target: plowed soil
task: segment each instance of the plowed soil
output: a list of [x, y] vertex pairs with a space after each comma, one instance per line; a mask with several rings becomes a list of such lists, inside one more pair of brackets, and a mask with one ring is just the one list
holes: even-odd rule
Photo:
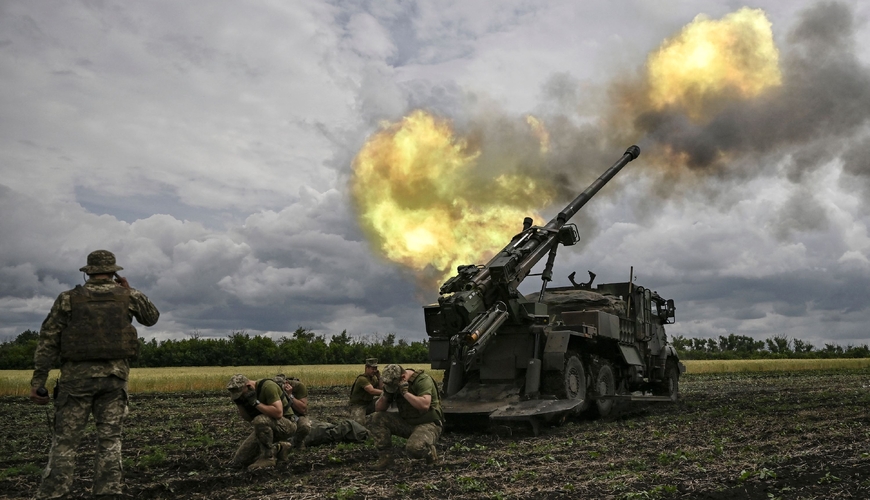
[[[633, 403], [620, 405], [615, 414], [603, 420], [578, 417], [556, 427], [545, 427], [537, 437], [528, 426], [497, 427], [486, 432], [445, 432], [438, 444], [441, 463], [433, 467], [406, 458], [400, 450], [393, 470], [373, 473], [366, 468], [377, 459], [372, 443], [322, 445], [303, 450], [270, 470], [251, 472], [229, 467], [230, 457], [248, 430], [223, 392], [180, 394], [134, 394], [125, 431], [124, 450], [127, 492], [131, 498], [244, 499], [335, 498], [572, 498], [627, 499], [687, 498], [698, 499], [870, 499], [870, 370], [713, 376], [683, 375], [679, 403]], [[24, 498], [33, 496], [51, 444], [45, 408], [34, 405], [24, 398], [0, 397], [0, 498]], [[346, 388], [312, 388], [310, 402], [314, 419], [336, 422], [345, 418]], [[80, 449], [74, 498], [90, 498], [94, 444], [92, 427]], [[404, 441], [394, 437], [398, 450]]]

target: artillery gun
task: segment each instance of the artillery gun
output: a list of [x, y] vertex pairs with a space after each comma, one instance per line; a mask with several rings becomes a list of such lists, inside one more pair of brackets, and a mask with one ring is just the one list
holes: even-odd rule
[[[621, 158], [544, 226], [534, 226], [531, 217], [524, 220], [522, 230], [485, 265], [460, 266], [456, 274], [442, 285], [438, 302], [424, 307], [431, 368], [444, 370], [442, 405], [449, 425], [472, 422], [481, 416], [497, 421], [528, 421], [536, 435], [542, 423], [589, 411], [602, 415], [611, 413], [615, 400], [677, 401], [679, 376], [685, 371], [673, 347], [668, 344], [663, 325], [674, 322], [675, 303], [633, 282], [633, 275], [628, 282], [603, 284], [592, 290], [593, 272], [588, 283], [577, 284], [571, 275], [572, 287], [548, 288], [558, 245], [570, 246], [580, 241], [576, 225], [567, 222], [611, 179], [641, 152], [637, 146], [630, 146]], [[548, 257], [540, 275], [543, 282], [539, 293], [523, 296], [517, 288], [544, 256]]]

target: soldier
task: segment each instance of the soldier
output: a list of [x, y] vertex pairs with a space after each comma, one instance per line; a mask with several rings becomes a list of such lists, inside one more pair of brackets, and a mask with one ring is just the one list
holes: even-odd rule
[[[296, 439], [298, 417], [294, 408], [298, 408], [303, 414], [307, 414], [307, 391], [303, 385], [304, 397], [289, 396], [283, 388], [291, 385], [289, 381], [282, 378], [277, 381], [272, 379], [263, 379], [255, 382], [240, 374], [236, 374], [230, 380], [227, 387], [241, 417], [252, 424], [254, 430], [240, 445], [233, 458], [233, 463], [237, 466], [247, 466], [250, 471], [274, 466], [277, 460], [286, 460], [293, 445], [286, 440]], [[306, 417], [307, 428], [305, 432], [310, 431], [310, 425]], [[305, 436], [301, 436], [297, 442], [301, 443]]]
[[364, 443], [368, 436], [368, 430], [363, 426], [352, 420], [343, 420], [337, 424], [333, 424], [328, 422], [312, 422], [310, 433], [306, 436], [305, 441], [306, 446], [317, 446], [344, 442], [353, 443]]
[[55, 401], [54, 433], [49, 457], [36, 498], [57, 498], [68, 496], [72, 484], [77, 448], [92, 412], [94, 416], [98, 440], [92, 492], [96, 497], [121, 495], [123, 490], [121, 444], [122, 423], [128, 411], [128, 392], [129, 360], [138, 356], [139, 340], [131, 318], [146, 326], [153, 326], [159, 318], [159, 311], [144, 294], [130, 287], [128, 281], [116, 273], [122, 269], [111, 252], [98, 249], [87, 256], [87, 265], [79, 270], [89, 275], [86, 283], [59, 294], [42, 326], [34, 358], [35, 367], [31, 383], [30, 400], [43, 406], [50, 401], [45, 385], [50, 370], [59, 360], [61, 373], [59, 381], [54, 389]]
[[375, 396], [380, 396], [382, 393], [383, 385], [379, 376], [377, 359], [373, 358], [368, 358], [365, 362], [365, 372], [357, 377], [351, 389], [350, 394], [349, 406], [351, 419], [364, 426], [366, 425], [366, 416], [375, 411]]
[[[373, 468], [377, 470], [385, 470], [393, 464], [393, 457], [390, 437], [394, 434], [407, 439], [405, 449], [412, 458], [425, 458], [427, 464], [433, 464], [438, 460], [435, 445], [442, 431], [444, 419], [437, 387], [433, 379], [422, 370], [404, 369], [398, 364], [386, 365], [383, 375], [383, 392], [376, 404], [376, 411], [372, 416], [369, 431], [379, 452], [379, 459]], [[397, 413], [386, 412], [394, 401], [398, 409]]]
[[308, 416], [308, 393], [306, 385], [297, 378], [280, 374], [275, 377], [275, 381], [281, 385], [290, 402], [297, 428], [293, 437], [292, 446], [297, 449], [305, 449], [305, 440], [311, 429], [312, 425]]

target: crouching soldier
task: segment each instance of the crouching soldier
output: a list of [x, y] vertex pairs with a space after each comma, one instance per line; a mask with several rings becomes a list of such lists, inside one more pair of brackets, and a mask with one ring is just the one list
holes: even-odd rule
[[253, 470], [275, 466], [277, 460], [286, 460], [291, 446], [287, 441], [294, 437], [297, 429], [296, 419], [289, 399], [276, 381], [271, 379], [263, 379], [256, 382], [250, 380], [240, 373], [232, 377], [226, 387], [237, 406], [239, 416], [253, 425], [253, 431], [240, 445], [233, 458], [234, 465]]
[[[379, 459], [373, 468], [377, 470], [385, 470], [393, 464], [392, 435], [396, 435], [407, 439], [405, 449], [412, 458], [424, 458], [429, 465], [438, 461], [435, 445], [441, 434], [444, 419], [437, 387], [433, 379], [426, 372], [403, 368], [399, 365], [391, 364], [385, 367], [382, 377], [384, 390], [377, 402], [368, 429], [379, 452]], [[387, 412], [392, 403], [396, 404], [398, 413]]]
[[292, 446], [297, 449], [304, 449], [306, 437], [310, 433], [312, 426], [311, 422], [308, 416], [308, 393], [306, 385], [297, 378], [280, 374], [275, 377], [275, 382], [281, 386], [285, 395], [289, 401], [289, 406], [293, 414], [290, 418], [296, 423], [296, 430], [293, 435]]
[[379, 376], [377, 359], [373, 358], [368, 358], [365, 362], [365, 372], [357, 377], [351, 389], [349, 402], [350, 418], [361, 425], [366, 426], [366, 415], [372, 414], [375, 410], [375, 397], [379, 397], [382, 393], [383, 386]]

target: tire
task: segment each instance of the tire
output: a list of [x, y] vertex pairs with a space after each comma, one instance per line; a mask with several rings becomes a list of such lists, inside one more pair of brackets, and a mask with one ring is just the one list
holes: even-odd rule
[[672, 402], [677, 402], [679, 395], [679, 372], [676, 361], [671, 358], [667, 360], [666, 364], [664, 377], [654, 390], [654, 394], [657, 395], [668, 396]]
[[[596, 364], [593, 377], [593, 390], [596, 395], [615, 395], [616, 391], [616, 380], [612, 366], [607, 361], [602, 361]], [[611, 399], [602, 400], [596, 398], [595, 405], [595, 409], [599, 417], [606, 417], [610, 415], [614, 407], [615, 400]]]
[[582, 362], [577, 354], [573, 352], [566, 353], [564, 368], [561, 372], [551, 372], [547, 375], [545, 383], [548, 391], [553, 393], [558, 399], [583, 400], [583, 403], [574, 410], [575, 415], [587, 410], [589, 404], [586, 399], [587, 391], [587, 382], [586, 373]]

